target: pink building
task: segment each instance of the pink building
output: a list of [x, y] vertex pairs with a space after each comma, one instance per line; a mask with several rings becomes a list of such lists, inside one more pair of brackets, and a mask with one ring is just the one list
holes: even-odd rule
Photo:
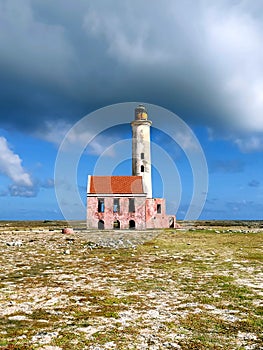
[[133, 176], [89, 176], [87, 188], [87, 228], [102, 229], [136, 229], [140, 230], [154, 228], [161, 228], [176, 227], [176, 221], [175, 216], [166, 215], [166, 208], [165, 199], [161, 198], [152, 198], [151, 166], [150, 145], [150, 127], [152, 122], [148, 120], [148, 116], [145, 107], [140, 105], [135, 109], [135, 120], [131, 123], [133, 132], [133, 137], [132, 152], [133, 158], [132, 162]]

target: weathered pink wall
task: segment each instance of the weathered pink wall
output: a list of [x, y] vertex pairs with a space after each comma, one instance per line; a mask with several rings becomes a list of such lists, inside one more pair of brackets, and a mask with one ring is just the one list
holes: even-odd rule
[[[87, 228], [98, 228], [98, 220], [104, 220], [104, 229], [113, 229], [113, 224], [115, 220], [120, 220], [120, 229], [129, 229], [129, 221], [134, 219], [137, 230], [160, 228], [170, 228], [170, 221], [172, 218], [176, 226], [176, 217], [171, 215], [166, 215], [166, 204], [165, 199], [161, 198], [146, 199], [145, 197], [131, 197], [135, 199], [135, 207], [136, 211], [133, 213], [129, 212], [129, 197], [120, 197], [120, 210], [119, 212], [113, 212], [113, 208], [114, 198], [119, 198], [119, 197], [104, 197], [105, 208], [103, 213], [98, 212], [98, 197], [88, 197], [87, 206]], [[157, 213], [157, 204], [161, 204], [161, 213]], [[103, 198], [103, 196], [99, 197], [99, 198]]]
[[[145, 221], [145, 197], [133, 197], [135, 200], [135, 206], [136, 210], [133, 214], [129, 212], [129, 198], [124, 197], [120, 199], [120, 212], [113, 212], [113, 206], [114, 198], [120, 198], [116, 196], [117, 197], [104, 197], [105, 208], [104, 213], [98, 213], [98, 198], [96, 197], [88, 197], [87, 210], [87, 228], [98, 228], [98, 220], [104, 220], [104, 229], [113, 229], [113, 224], [115, 220], [120, 220], [120, 229], [129, 229], [129, 220], [134, 220], [136, 224], [136, 229], [142, 230], [146, 228]], [[103, 198], [102, 196], [99, 198]]]
[[[168, 228], [169, 226], [169, 216], [166, 215], [165, 200], [166, 199], [160, 198], [153, 198], [151, 199], [146, 199], [146, 227], [149, 228]], [[157, 213], [157, 204], [161, 204], [161, 213]]]

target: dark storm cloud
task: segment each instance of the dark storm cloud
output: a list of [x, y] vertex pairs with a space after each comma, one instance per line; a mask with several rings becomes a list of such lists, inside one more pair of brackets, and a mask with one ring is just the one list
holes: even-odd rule
[[[263, 74], [262, 21], [263, 5], [261, 1], [224, 1], [220, 2], [200, 1], [185, 2], [172, 0], [158, 1], [123, 1], [45, 0], [0, 0], [0, 124], [4, 126], [45, 133], [46, 122], [72, 123], [94, 109], [117, 102], [140, 101], [161, 105], [171, 110], [188, 122], [234, 131], [263, 131], [262, 111], [263, 107]], [[242, 149], [242, 137], [235, 143]]]

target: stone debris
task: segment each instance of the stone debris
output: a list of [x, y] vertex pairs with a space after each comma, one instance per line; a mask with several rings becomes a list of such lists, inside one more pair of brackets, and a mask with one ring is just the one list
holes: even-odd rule
[[73, 228], [63, 228], [62, 231], [63, 234], [74, 234], [74, 232]]
[[56, 346], [45, 345], [39, 348], [37, 349], [40, 350], [64, 350], [60, 347]]
[[159, 316], [160, 315], [158, 310], [149, 310], [148, 313], [149, 317], [152, 318], [158, 318]]
[[257, 340], [257, 336], [255, 334], [251, 333], [242, 332], [238, 331], [237, 337], [243, 340]]
[[11, 320], [15, 320], [20, 321], [29, 319], [27, 318], [29, 317], [22, 315], [16, 315], [12, 316], [9, 316], [8, 319]]
[[42, 332], [44, 331], [37, 333], [36, 335], [32, 337], [32, 341], [33, 343], [46, 344], [50, 343], [52, 339], [58, 336], [58, 332]]
[[172, 342], [166, 342], [162, 344], [164, 345], [163, 346], [168, 349], [173, 349], [178, 350], [182, 349], [180, 345]]
[[23, 244], [24, 243], [20, 240], [16, 241], [6, 242], [7, 247], [8, 246], [12, 246], [21, 247]]
[[[125, 232], [121, 231], [99, 232], [74, 229], [74, 237], [61, 235], [61, 231], [33, 230], [29, 232], [1, 233], [0, 250], [3, 262], [1, 274], [1, 300], [0, 317], [12, 324], [21, 328], [31, 326], [36, 327], [30, 335], [21, 333], [16, 339], [26, 341], [36, 350], [60, 350], [68, 348], [60, 343], [61, 336], [71, 336], [72, 349], [81, 347], [81, 339], [91, 342], [82, 349], [94, 350], [119, 349], [118, 336], [124, 337], [127, 350], [191, 349], [191, 340], [193, 336], [193, 328], [184, 326], [187, 318], [195, 320], [208, 316], [234, 331], [229, 338], [224, 334], [220, 335], [228, 342], [229, 349], [242, 348], [248, 350], [259, 349], [260, 340], [256, 333], [236, 329], [249, 317], [247, 308], [239, 309], [234, 304], [230, 305], [225, 304], [225, 290], [220, 288], [220, 278], [217, 289], [206, 292], [206, 282], [218, 274], [225, 284], [231, 276], [233, 285], [250, 288], [254, 295], [253, 308], [259, 307], [262, 301], [260, 291], [263, 276], [259, 266], [254, 263], [249, 265], [246, 259], [239, 259], [230, 251], [221, 252], [215, 247], [209, 247], [204, 251], [196, 249], [195, 241], [184, 237], [180, 241], [184, 251], [171, 251], [160, 243], [147, 242], [150, 251], [144, 256], [139, 255], [141, 244], [156, 237], [160, 231]], [[178, 244], [177, 237], [172, 231], [173, 243]], [[205, 267], [201, 272], [197, 272], [198, 263]], [[134, 338], [126, 333], [131, 329], [135, 332]], [[0, 333], [0, 337], [7, 334], [4, 326]], [[221, 305], [216, 304], [219, 300], [223, 301]], [[108, 339], [108, 334], [114, 337]], [[128, 267], [125, 260], [129, 260]], [[164, 263], [166, 268], [162, 269]]]
[[126, 234], [114, 232], [114, 239], [111, 233], [99, 235], [89, 235], [94, 239], [86, 243], [85, 246], [86, 248], [91, 250], [95, 249], [106, 248], [116, 249], [125, 248], [135, 248], [139, 245], [144, 243], [147, 239], [154, 238], [158, 234], [156, 231], [150, 233], [144, 232], [132, 231], [135, 233], [131, 234], [126, 233]]

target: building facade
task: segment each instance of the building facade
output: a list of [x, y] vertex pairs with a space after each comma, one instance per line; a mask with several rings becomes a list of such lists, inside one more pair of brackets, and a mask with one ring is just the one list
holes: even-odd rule
[[152, 123], [148, 118], [147, 112], [144, 106], [140, 105], [135, 110], [135, 119], [131, 122], [132, 130], [132, 176], [89, 176], [87, 187], [87, 229], [136, 229], [141, 230], [153, 228], [162, 228], [175, 227], [176, 223], [175, 215], [166, 215], [166, 206], [165, 199], [161, 198], [152, 198], [151, 162], [150, 141], [150, 127]]
[[110, 229], [136, 229], [145, 229], [145, 221], [146, 213], [145, 202], [146, 196], [143, 190], [142, 178], [139, 176], [89, 176], [88, 183], [87, 225], [87, 228]]

